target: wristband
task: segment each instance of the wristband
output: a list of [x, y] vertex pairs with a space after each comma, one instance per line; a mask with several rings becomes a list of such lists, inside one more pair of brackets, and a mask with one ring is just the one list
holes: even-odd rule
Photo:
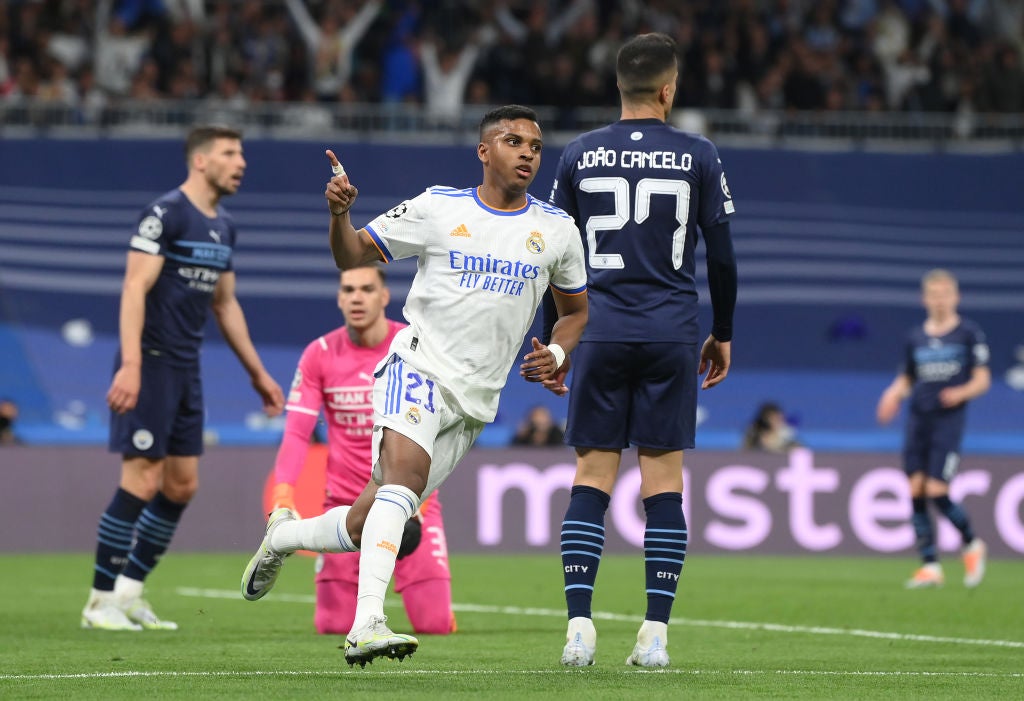
[[556, 344], [548, 344], [547, 349], [555, 356], [556, 370], [561, 367], [565, 360], [566, 354], [560, 345]]

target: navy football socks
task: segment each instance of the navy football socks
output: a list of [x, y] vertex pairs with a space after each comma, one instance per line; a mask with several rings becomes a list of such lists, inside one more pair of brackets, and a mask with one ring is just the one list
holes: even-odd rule
[[604, 515], [610, 502], [610, 495], [598, 489], [587, 486], [573, 486], [571, 493], [570, 503], [562, 524], [561, 537], [561, 552], [564, 572], [565, 592], [569, 618], [582, 617], [591, 617], [591, 608], [594, 586], [605, 540]]
[[927, 512], [927, 500], [923, 497], [914, 497], [912, 501], [912, 522], [916, 537], [916, 546], [922, 558], [925, 564], [937, 562], [937, 555], [936, 551], [933, 524]]
[[159, 558], [167, 549], [174, 534], [182, 513], [187, 504], [179, 504], [168, 499], [162, 492], [158, 492], [142, 511], [136, 524], [137, 538], [123, 573], [126, 577], [142, 581], [156, 565]]
[[94, 571], [93, 588], [102, 591], [113, 591], [115, 578], [124, 568], [128, 554], [133, 547], [135, 523], [146, 504], [143, 500], [118, 487], [112, 500], [100, 518]]
[[643, 500], [647, 519], [644, 540], [646, 579], [646, 589], [648, 604], [645, 620], [668, 623], [687, 549], [688, 533], [682, 506], [682, 494], [677, 492], [668, 492], [654, 495]]
[[951, 501], [948, 495], [944, 495], [931, 499], [942, 514], [958, 529], [961, 534], [964, 546], [969, 544], [975, 537], [966, 512], [960, 504]]

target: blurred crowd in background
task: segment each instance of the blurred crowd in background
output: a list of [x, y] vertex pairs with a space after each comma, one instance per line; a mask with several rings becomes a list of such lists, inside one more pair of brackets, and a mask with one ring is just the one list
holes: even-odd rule
[[266, 103], [306, 103], [326, 107], [339, 103], [415, 103], [440, 119], [457, 115], [465, 104], [521, 103], [536, 106], [616, 106], [615, 54], [623, 39], [639, 32], [658, 31], [673, 35], [679, 44], [681, 72], [677, 105], [740, 110], [919, 111], [1024, 112], [1024, 2], [1013, 0], [467, 0], [0, 0], [0, 105], [30, 100], [47, 101], [93, 113], [119, 101], [202, 100], [239, 110]]

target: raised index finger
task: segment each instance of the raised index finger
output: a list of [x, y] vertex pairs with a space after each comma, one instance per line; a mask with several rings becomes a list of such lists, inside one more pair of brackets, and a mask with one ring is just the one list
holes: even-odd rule
[[332, 166], [341, 165], [335, 154], [331, 149], [326, 149], [325, 153], [329, 160]]

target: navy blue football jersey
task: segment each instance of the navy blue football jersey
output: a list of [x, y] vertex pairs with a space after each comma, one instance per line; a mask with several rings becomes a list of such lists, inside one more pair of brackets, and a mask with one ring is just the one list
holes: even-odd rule
[[[988, 364], [989, 352], [984, 334], [978, 325], [967, 319], [961, 318], [959, 325], [947, 334], [937, 337], [926, 334], [922, 325], [915, 326], [908, 335], [902, 372], [909, 376], [913, 383], [910, 405], [913, 411], [921, 413], [943, 410], [939, 402], [938, 395], [946, 387], [964, 384], [969, 380], [975, 367], [983, 367]], [[962, 404], [951, 411], [963, 411], [966, 405]]]
[[232, 269], [232, 253], [236, 238], [234, 220], [218, 205], [216, 217], [210, 218], [198, 210], [181, 190], [175, 189], [155, 200], [140, 214], [138, 227], [130, 242], [130, 250], [164, 256], [164, 263], [160, 275], [146, 297], [146, 312], [142, 340], [143, 353], [157, 354], [173, 362], [197, 363], [205, 323], [208, 317], [214, 290], [221, 274]]
[[707, 138], [678, 130], [657, 119], [623, 120], [579, 136], [563, 150], [549, 200], [575, 218], [584, 239], [588, 274], [589, 320], [582, 339], [592, 341], [664, 341], [693, 343], [698, 341], [695, 251], [698, 230], [724, 222], [735, 209], [716, 147]]

